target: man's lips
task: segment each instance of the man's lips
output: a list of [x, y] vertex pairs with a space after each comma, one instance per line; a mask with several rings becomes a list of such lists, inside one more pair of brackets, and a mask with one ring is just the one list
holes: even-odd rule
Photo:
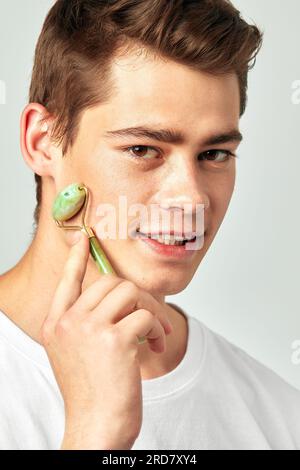
[[199, 249], [200, 250], [204, 243], [204, 239], [205, 233], [202, 237], [198, 236], [191, 240], [185, 241], [181, 243], [167, 243], [160, 241], [160, 239], [151, 238], [139, 232], [136, 232], [135, 240], [141, 239], [141, 241], [147, 245], [158, 254], [165, 257], [177, 259], [191, 259]]

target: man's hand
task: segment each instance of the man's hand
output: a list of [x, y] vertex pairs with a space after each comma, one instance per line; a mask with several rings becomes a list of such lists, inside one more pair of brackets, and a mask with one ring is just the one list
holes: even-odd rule
[[82, 234], [79, 242], [73, 245], [63, 271], [62, 277], [57, 287], [49, 313], [42, 327], [42, 341], [63, 397], [65, 406], [65, 432], [61, 449], [130, 449], [140, 432], [142, 421], [142, 393], [140, 369], [137, 355], [139, 346], [138, 337], [146, 336], [150, 349], [158, 353], [166, 351], [166, 335], [172, 331], [171, 325], [158, 301], [150, 294], [138, 288], [134, 283], [111, 274], [100, 275], [99, 279], [82, 292], [82, 285], [89, 256], [89, 244], [88, 237]]

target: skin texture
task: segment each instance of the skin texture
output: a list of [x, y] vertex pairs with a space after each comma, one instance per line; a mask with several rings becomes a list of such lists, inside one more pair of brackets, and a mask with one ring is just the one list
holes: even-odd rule
[[[151, 252], [143, 242], [131, 239], [103, 240], [102, 245], [119, 277], [130, 281], [158, 302], [163, 316], [168, 317], [173, 327], [172, 332], [165, 337], [167, 349], [157, 354], [145, 343], [139, 346], [137, 356], [142, 379], [153, 378], [171, 371], [183, 359], [187, 342], [187, 327], [185, 319], [180, 313], [165, 302], [165, 296], [179, 293], [188, 286], [218, 231], [227, 210], [234, 189], [235, 177], [235, 157], [223, 162], [201, 161], [197, 158], [201, 152], [214, 149], [236, 152], [238, 145], [237, 141], [205, 147], [204, 142], [209, 136], [238, 128], [240, 107], [238, 81], [234, 74], [219, 76], [209, 75], [172, 62], [138, 54], [133, 50], [125, 56], [116, 58], [112, 66], [116, 87], [114, 97], [107, 103], [85, 111], [82, 116], [76, 141], [63, 159], [60, 146], [50, 139], [51, 118], [48, 122], [48, 130], [42, 129], [38, 121], [45, 110], [40, 104], [31, 103], [24, 109], [21, 119], [21, 148], [26, 164], [43, 178], [43, 196], [40, 221], [36, 236], [18, 264], [0, 277], [0, 308], [21, 328], [36, 341], [43, 343], [41, 329], [50, 311], [55, 291], [60, 281], [75, 234], [57, 228], [50, 216], [53, 201], [58, 192], [72, 182], [83, 181], [91, 191], [89, 225], [94, 226], [100, 221], [95, 211], [101, 202], [109, 203], [117, 208], [119, 195], [126, 195], [128, 206], [138, 202], [145, 205], [156, 204], [160, 206], [181, 207], [183, 203], [193, 203], [193, 212], [197, 204], [204, 204], [206, 234], [203, 247], [188, 258], [180, 260], [168, 259]], [[138, 125], [174, 129], [184, 133], [185, 142], [180, 144], [158, 142], [148, 138], [123, 138], [105, 139], [104, 132]], [[82, 282], [82, 292], [99, 279], [99, 272], [90, 256]], [[152, 159], [135, 161], [125, 149], [133, 146], [149, 146], [154, 147], [138, 154], [154, 155]], [[13, 284], [14, 290], [8, 289]]]

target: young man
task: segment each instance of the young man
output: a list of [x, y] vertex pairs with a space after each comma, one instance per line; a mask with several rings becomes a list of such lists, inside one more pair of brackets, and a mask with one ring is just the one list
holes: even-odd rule
[[[5, 449], [300, 449], [300, 393], [272, 371], [172, 303], [165, 303], [165, 296], [180, 292], [189, 284], [218, 231], [229, 205], [235, 182], [235, 156], [241, 137], [238, 126], [246, 104], [247, 73], [261, 45], [262, 35], [256, 26], [247, 24], [228, 0], [57, 0], [48, 14], [37, 45], [29, 99], [21, 119], [21, 148], [26, 163], [34, 172], [37, 185], [36, 232], [31, 244], [19, 263], [0, 277], [0, 388], [0, 448]], [[128, 205], [157, 206], [167, 213], [184, 215], [184, 204], [190, 204], [194, 232], [197, 206], [204, 207], [204, 241], [200, 248], [184, 253], [182, 247], [166, 247], [164, 238], [157, 241], [128, 237], [102, 240], [101, 244], [117, 274], [101, 275], [89, 253], [88, 239], [84, 234], [76, 244], [75, 232], [62, 230], [55, 225], [51, 214], [52, 204], [59, 191], [74, 182], [83, 182], [90, 190], [89, 226], [95, 227], [99, 219], [96, 208], [104, 202], [119, 210], [119, 196], [125, 197]], [[178, 231], [178, 225], [154, 227], [142, 222], [139, 228], [144, 233]], [[138, 343], [139, 336], [146, 336], [147, 342]]]

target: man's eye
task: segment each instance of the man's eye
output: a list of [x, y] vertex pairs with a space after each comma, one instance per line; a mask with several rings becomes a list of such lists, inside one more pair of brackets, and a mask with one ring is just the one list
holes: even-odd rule
[[144, 159], [144, 160], [156, 158], [157, 154], [159, 155], [160, 153], [158, 150], [153, 147], [149, 146], [139, 145], [135, 145], [137, 146], [132, 146], [124, 149], [124, 150], [131, 158], [140, 159]]
[[236, 158], [236, 155], [230, 151], [226, 150], [214, 149], [213, 150], [209, 150], [201, 153], [200, 155], [199, 153], [199, 160], [205, 159], [206, 160], [211, 161], [224, 162], [229, 160], [231, 156]]
[[[138, 160], [147, 160], [159, 158], [160, 154], [159, 150], [153, 147], [145, 145], [137, 145], [131, 146], [122, 150], [131, 158]], [[214, 149], [208, 150], [199, 154], [199, 160], [205, 160], [217, 162], [224, 162], [229, 160], [231, 156], [236, 158], [236, 155], [229, 150]]]

